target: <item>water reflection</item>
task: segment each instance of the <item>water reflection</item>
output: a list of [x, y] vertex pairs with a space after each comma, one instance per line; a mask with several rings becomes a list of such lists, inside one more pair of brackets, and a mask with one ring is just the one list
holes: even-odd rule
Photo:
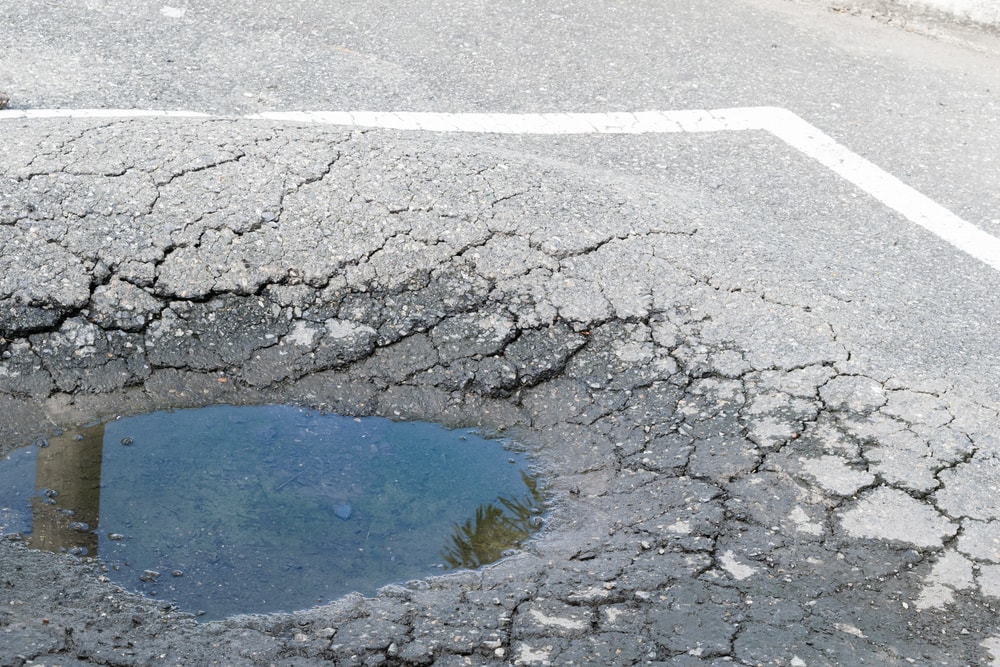
[[521, 498], [499, 497], [496, 503], [481, 504], [476, 510], [474, 517], [454, 525], [449, 544], [442, 553], [442, 557], [449, 567], [474, 569], [497, 560], [510, 548], [519, 546], [541, 526], [540, 514], [544, 500], [536, 480], [522, 470], [521, 477], [529, 493]]
[[52, 438], [48, 446], [18, 450], [0, 461], [0, 533], [19, 532], [31, 548], [100, 557], [110, 578], [122, 586], [175, 602], [183, 609], [217, 619], [235, 613], [301, 609], [355, 591], [370, 594], [384, 584], [429, 576], [444, 567], [474, 568], [496, 560], [536, 531], [544, 501], [537, 481], [527, 472], [525, 458], [469, 430], [450, 430], [436, 424], [317, 414], [289, 406], [215, 407], [154, 413], [120, 419]]
[[48, 439], [48, 446], [37, 448], [35, 471], [35, 494], [31, 499], [31, 532], [27, 535], [26, 544], [32, 548], [56, 552], [65, 550], [82, 555], [96, 555], [98, 548], [98, 528], [100, 512], [100, 485], [104, 430], [102, 423], [73, 434], [66, 434]]

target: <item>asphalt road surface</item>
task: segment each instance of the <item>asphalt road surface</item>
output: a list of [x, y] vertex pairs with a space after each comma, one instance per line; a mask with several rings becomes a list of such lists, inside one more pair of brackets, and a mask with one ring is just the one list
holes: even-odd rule
[[[639, 664], [688, 665], [1000, 665], [1000, 417], [995, 396], [1000, 377], [1000, 276], [989, 247], [1000, 226], [1000, 41], [936, 25], [928, 32], [783, 0], [607, 3], [259, 3], [25, 2], [0, 5], [0, 90], [11, 99], [0, 125], [0, 454], [71, 425], [158, 408], [223, 403], [293, 402], [347, 414], [426, 419], [511, 434], [527, 448], [548, 483], [554, 503], [543, 534], [521, 551], [483, 570], [400, 584], [309, 609], [204, 623], [164, 599], [143, 598], [106, 580], [99, 562], [29, 551], [14, 539], [0, 541], [0, 665]], [[761, 108], [790, 126], [697, 126], [715, 110]], [[622, 132], [620, 112], [657, 111], [666, 131]], [[827, 147], [824, 162], [787, 139], [799, 120]], [[267, 114], [303, 112], [401, 112], [395, 116], [287, 117]], [[469, 113], [494, 114], [482, 132], [457, 132]], [[559, 134], [577, 119], [557, 113], [585, 113], [592, 129]], [[123, 119], [120, 109], [177, 112]], [[917, 224], [928, 210], [942, 226]]]

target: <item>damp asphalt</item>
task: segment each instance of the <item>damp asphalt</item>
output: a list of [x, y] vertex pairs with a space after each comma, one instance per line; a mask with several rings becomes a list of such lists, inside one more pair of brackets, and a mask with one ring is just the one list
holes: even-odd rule
[[[252, 101], [217, 77], [181, 101], [215, 116], [200, 118], [2, 118], [0, 129], [0, 453], [93, 421], [171, 408], [285, 403], [342, 415], [424, 420], [501, 435], [520, 443], [553, 499], [543, 530], [522, 548], [486, 568], [397, 583], [294, 612], [200, 620], [165, 598], [145, 597], [112, 581], [97, 560], [29, 550], [15, 538], [0, 540], [0, 665], [236, 665], [240, 666], [399, 665], [983, 665], [1000, 662], [1000, 500], [997, 319], [1000, 279], [995, 270], [931, 236], [780, 142], [759, 132], [624, 136], [493, 136], [326, 126], [233, 116], [283, 104], [281, 79]], [[929, 168], [898, 169], [901, 178], [986, 230], [995, 211], [990, 126], [939, 124], [937, 87], [961, 97], [964, 118], [984, 118], [994, 102], [983, 81], [914, 80], [923, 63], [894, 70], [852, 41], [843, 59], [819, 71], [848, 89], [852, 78], [879, 76], [888, 87], [835, 102], [789, 104], [818, 124], [849, 127], [837, 135], [891, 170], [932, 152], [955, 181], [949, 187]], [[128, 91], [113, 77], [121, 42], [99, 42], [94, 70], [71, 59], [6, 88], [12, 109], [150, 106], [150, 90], [164, 96], [162, 108], [180, 108], [182, 69], [200, 83], [207, 74], [189, 62], [137, 60], [135, 68], [167, 72]], [[411, 67], [431, 107], [434, 79], [403, 56], [420, 45], [362, 40], [329, 51], [351, 75], [340, 88], [319, 77], [303, 88], [304, 108], [327, 94], [351, 110], [369, 89], [373, 106], [401, 110]], [[805, 25], [826, 36], [832, 20], [764, 1], [740, 5], [739, 19], [780, 23], [784, 42], [756, 45], [758, 58], [810, 58]], [[874, 111], [891, 92], [938, 134], [910, 146]], [[544, 106], [549, 75], [567, 81], [566, 67], [620, 66], [592, 53], [593, 61], [559, 60], [560, 76], [520, 61], [532, 86], [516, 104]], [[634, 105], [681, 108], [680, 89], [698, 82], [680, 75], [668, 96], [654, 101], [649, 84], [626, 77], [612, 90]], [[450, 36], [475, 65], [441, 89], [473, 96], [478, 32]], [[648, 19], [664, 30], [688, 21], [704, 30], [707, 7]], [[511, 76], [481, 90], [484, 105], [499, 104]], [[40, 17], [24, 39], [70, 29]], [[151, 45], [168, 38], [189, 49], [190, 34], [168, 25]], [[581, 18], [553, 5], [545, 16], [557, 27]], [[167, 7], [145, 26], [198, 15]], [[938, 45], [964, 64], [989, 57]], [[903, 52], [925, 36], [890, 34]], [[569, 97], [594, 101], [590, 78]], [[320, 46], [303, 21], [303, 51]], [[48, 84], [56, 69], [70, 84], [61, 92]], [[697, 71], [721, 74], [703, 53]], [[952, 162], [963, 150], [978, 168]], [[637, 39], [648, 25], [630, 16]], [[80, 27], [98, 19], [81, 9]], [[979, 149], [957, 140], [975, 134]], [[35, 19], [11, 16], [22, 29]]]

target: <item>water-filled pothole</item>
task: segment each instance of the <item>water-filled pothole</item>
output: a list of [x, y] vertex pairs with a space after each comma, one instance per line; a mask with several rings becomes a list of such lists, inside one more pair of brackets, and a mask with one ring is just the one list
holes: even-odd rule
[[290, 406], [221, 406], [150, 413], [101, 423], [14, 451], [0, 463], [0, 532], [21, 534], [29, 547], [100, 558], [113, 581], [211, 619], [241, 613], [299, 610], [356, 591], [368, 594], [385, 584], [420, 578], [451, 568], [473, 568], [496, 560], [539, 528], [544, 498], [524, 456], [468, 430], [452, 430], [436, 424], [326, 415]]

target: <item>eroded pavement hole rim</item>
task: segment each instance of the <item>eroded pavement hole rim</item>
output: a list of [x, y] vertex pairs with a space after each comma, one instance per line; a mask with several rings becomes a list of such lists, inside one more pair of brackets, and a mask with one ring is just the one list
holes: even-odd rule
[[521, 447], [507, 439], [490, 438], [471, 428], [453, 429], [431, 422], [343, 416], [282, 404], [245, 406], [221, 405], [151, 412], [97, 423], [19, 448], [0, 460], [0, 531], [34, 549], [99, 559], [108, 580], [208, 620], [244, 613], [288, 612], [328, 603], [352, 592], [372, 595], [382, 586], [489, 564], [513, 552], [542, 527], [548, 502], [543, 487]]

